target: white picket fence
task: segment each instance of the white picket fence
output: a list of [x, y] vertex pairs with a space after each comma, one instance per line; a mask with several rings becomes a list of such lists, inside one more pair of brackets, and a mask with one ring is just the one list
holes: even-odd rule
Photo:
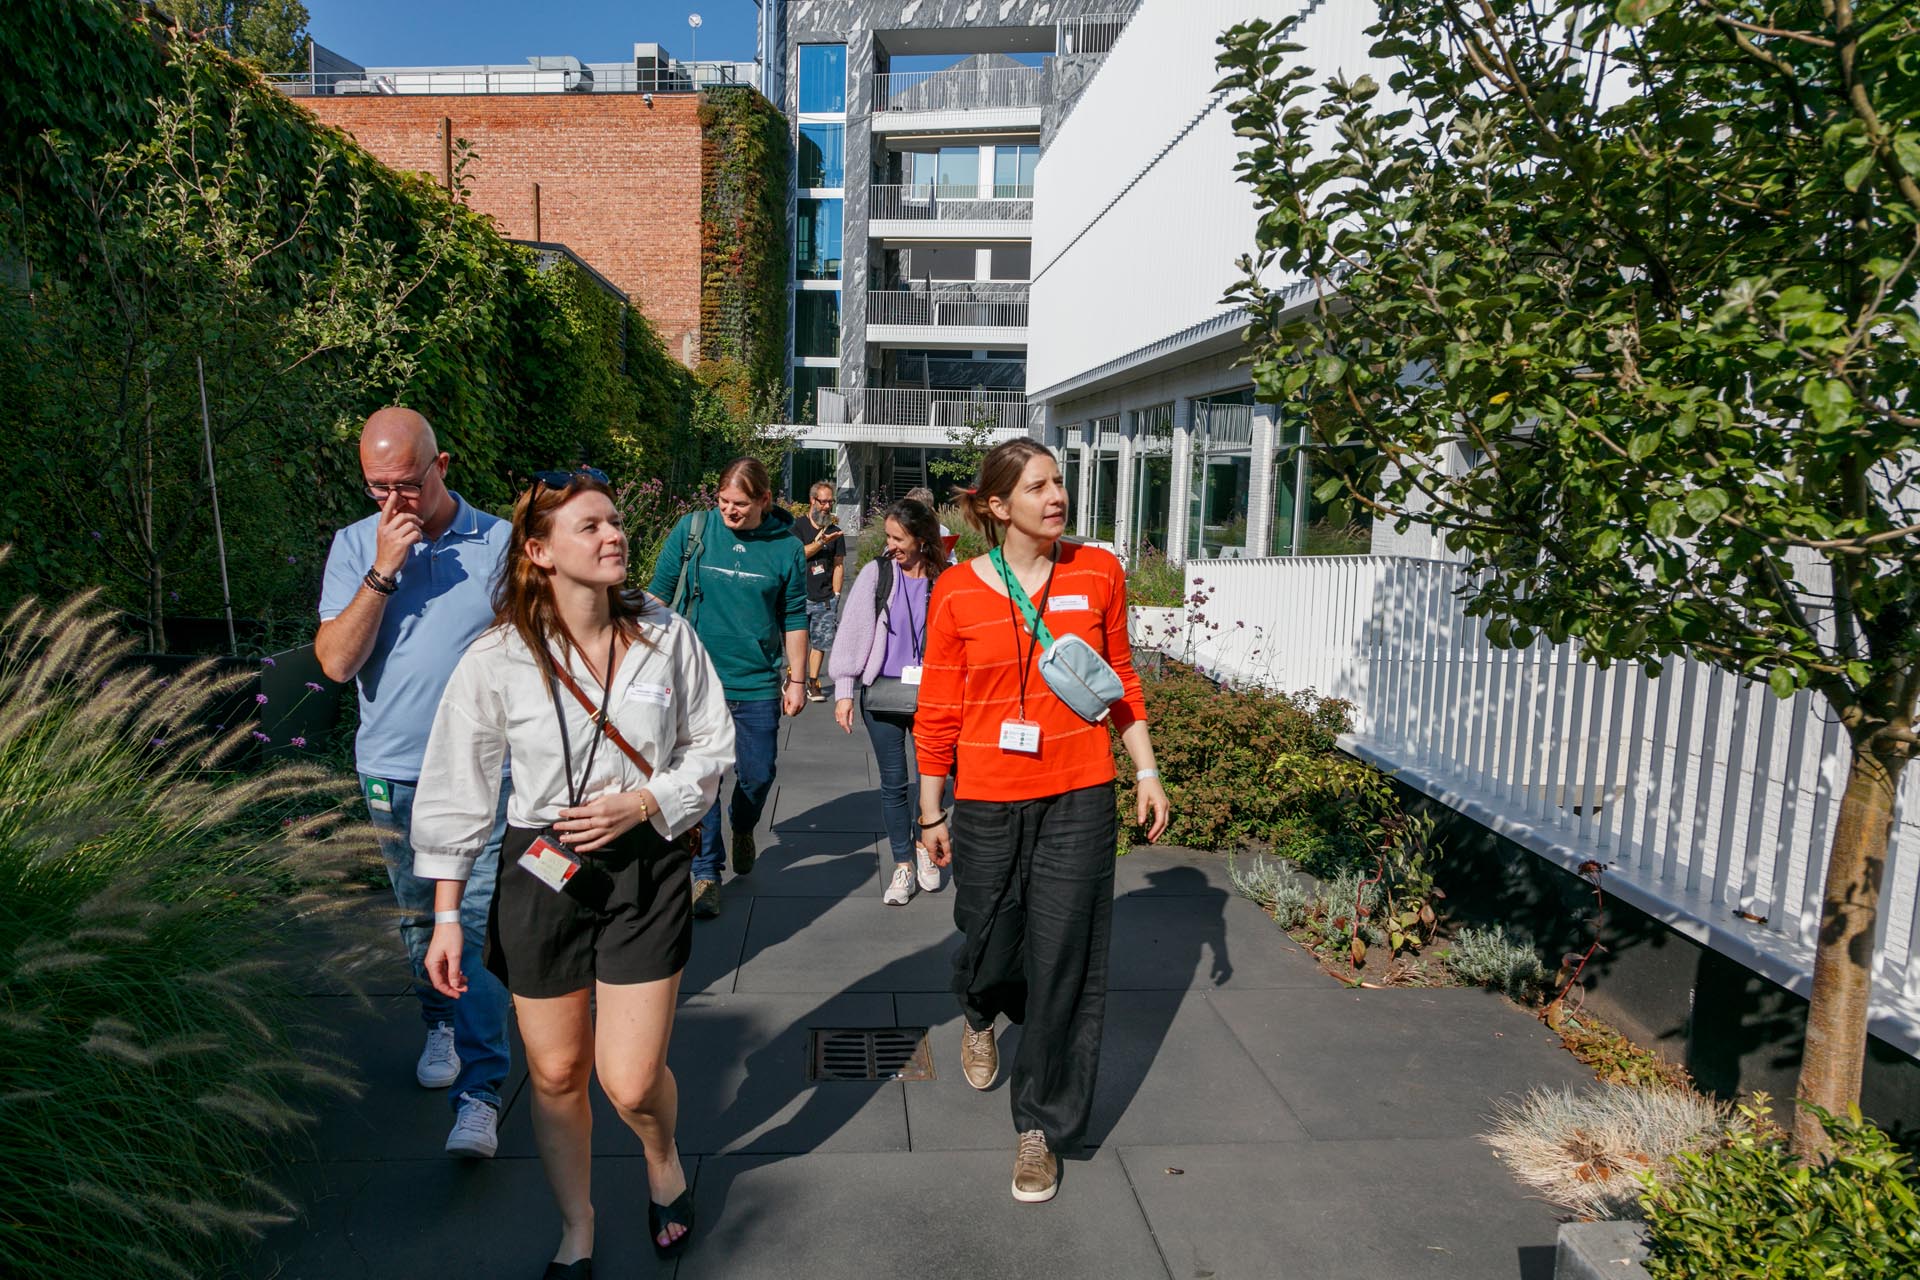
[[[1343, 745], [1433, 796], [1570, 869], [1599, 860], [1607, 891], [1803, 995], [1809, 990], [1827, 856], [1846, 775], [1846, 737], [1823, 703], [1808, 693], [1783, 702], [1763, 687], [1693, 661], [1670, 659], [1656, 679], [1634, 666], [1601, 667], [1580, 658], [1573, 644], [1497, 650], [1462, 606], [1463, 571], [1454, 564], [1396, 556], [1194, 561], [1187, 566], [1187, 594], [1202, 601], [1149, 627], [1143, 641], [1228, 680], [1289, 691], [1310, 688], [1354, 703], [1354, 731]], [[1903, 778], [1885, 876], [1875, 958], [1874, 1032], [1909, 1053], [1920, 1052], [1919, 769]]]

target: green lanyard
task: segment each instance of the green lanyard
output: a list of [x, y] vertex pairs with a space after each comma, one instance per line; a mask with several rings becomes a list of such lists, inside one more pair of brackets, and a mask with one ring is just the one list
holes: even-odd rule
[[996, 546], [989, 554], [990, 561], [995, 567], [1008, 591], [1010, 624], [1014, 627], [1016, 655], [1019, 653], [1020, 629], [1014, 611], [1016, 605], [1026, 620], [1031, 641], [1020, 667], [1019, 682], [1019, 714], [1022, 721], [1026, 720], [1025, 699], [1035, 651], [1042, 648], [1051, 649], [1053, 639], [1040, 615], [1049, 599], [1054, 572], [1057, 567], [1057, 547], [1050, 554], [1049, 572], [1041, 595], [1041, 606], [1038, 610], [1007, 564], [1002, 549]]

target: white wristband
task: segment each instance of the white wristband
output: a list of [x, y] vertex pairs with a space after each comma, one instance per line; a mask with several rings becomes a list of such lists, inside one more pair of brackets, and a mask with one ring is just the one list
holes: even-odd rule
[[1162, 776], [1157, 768], [1145, 768], [1136, 771], [1136, 780], [1141, 781], [1149, 779], [1158, 779]]
[[434, 921], [435, 925], [444, 924], [460, 924], [462, 920], [462, 912], [458, 908], [447, 910], [435, 910], [434, 915]]

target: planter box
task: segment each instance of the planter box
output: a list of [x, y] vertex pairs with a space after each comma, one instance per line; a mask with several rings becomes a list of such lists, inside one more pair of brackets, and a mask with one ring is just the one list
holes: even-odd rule
[[1555, 1280], [1649, 1280], [1649, 1274], [1643, 1264], [1648, 1255], [1644, 1226], [1638, 1222], [1603, 1221], [1563, 1224], [1559, 1227], [1554, 1274]]
[[[221, 657], [212, 659], [222, 673], [244, 671], [254, 677], [228, 698], [210, 706], [203, 722], [209, 728], [257, 721], [258, 729], [272, 740], [248, 753], [248, 759], [255, 764], [270, 758], [297, 758], [320, 749], [337, 719], [341, 687], [326, 680], [310, 644], [270, 654], [268, 659]], [[203, 655], [183, 653], [135, 654], [131, 659], [166, 676], [207, 660]], [[308, 744], [304, 749], [290, 744], [296, 736]], [[320, 693], [307, 688], [308, 683], [321, 685]], [[267, 702], [259, 703], [256, 695], [265, 695]], [[220, 637], [224, 643], [224, 621]]]

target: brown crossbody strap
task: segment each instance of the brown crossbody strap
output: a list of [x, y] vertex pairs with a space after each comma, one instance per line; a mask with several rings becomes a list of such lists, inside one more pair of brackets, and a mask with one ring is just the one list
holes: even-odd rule
[[651, 765], [612, 723], [609, 716], [603, 716], [579, 685], [565, 669], [556, 663], [554, 669], [557, 677], [587, 711], [591, 722], [595, 722], [611, 744], [619, 750], [651, 780], [654, 771]]

